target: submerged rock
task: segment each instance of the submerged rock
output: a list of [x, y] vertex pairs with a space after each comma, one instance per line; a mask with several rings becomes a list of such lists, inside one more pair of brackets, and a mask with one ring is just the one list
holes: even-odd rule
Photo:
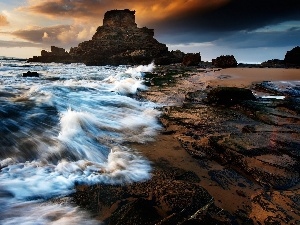
[[39, 73], [35, 72], [33, 72], [29, 71], [25, 73], [24, 72], [22, 76], [25, 77], [39, 77]]

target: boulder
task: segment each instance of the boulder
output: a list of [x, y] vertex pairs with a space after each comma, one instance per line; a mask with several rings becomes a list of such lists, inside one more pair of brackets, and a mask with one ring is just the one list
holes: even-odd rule
[[189, 53], [185, 55], [184, 55], [183, 59], [182, 64], [186, 66], [198, 66], [201, 61], [201, 58], [200, 53]]
[[236, 104], [246, 100], [256, 100], [256, 99], [251, 90], [242, 88], [232, 87], [218, 87], [213, 89], [208, 92], [206, 101], [211, 104], [222, 105], [228, 106]]
[[234, 56], [232, 55], [222, 55], [216, 58], [217, 59], [212, 59], [212, 65], [216, 67], [224, 68], [237, 67], [237, 62]]

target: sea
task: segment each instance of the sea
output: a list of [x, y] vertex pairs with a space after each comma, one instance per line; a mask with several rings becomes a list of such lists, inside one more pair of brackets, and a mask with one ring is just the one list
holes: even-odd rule
[[[17, 224], [27, 225], [58, 224], [100, 224], [101, 222], [92, 219], [86, 212], [71, 204], [59, 204], [49, 200], [56, 198], [61, 198], [74, 192], [76, 184], [84, 184], [91, 185], [100, 183], [111, 184], [122, 184], [145, 181], [151, 177], [151, 162], [138, 152], [128, 147], [128, 143], [136, 142], [150, 144], [161, 127], [157, 119], [160, 114], [159, 105], [152, 102], [138, 99], [136, 94], [147, 89], [144, 83], [145, 72], [151, 72], [156, 65], [152, 64], [144, 66], [85, 66], [84, 64], [30, 63], [16, 59], [4, 59], [0, 60], [0, 224], [6, 225]], [[22, 77], [27, 71], [38, 72], [40, 77]]]

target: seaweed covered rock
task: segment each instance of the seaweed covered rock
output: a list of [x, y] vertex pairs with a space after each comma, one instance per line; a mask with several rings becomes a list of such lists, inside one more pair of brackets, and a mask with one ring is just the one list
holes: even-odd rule
[[222, 105], [228, 106], [236, 104], [246, 100], [257, 100], [251, 91], [252, 90], [242, 88], [232, 87], [217, 87], [208, 92], [206, 101], [211, 104]]
[[216, 67], [224, 68], [237, 67], [237, 62], [234, 56], [232, 55], [222, 55], [216, 58], [217, 59], [212, 59], [212, 65]]

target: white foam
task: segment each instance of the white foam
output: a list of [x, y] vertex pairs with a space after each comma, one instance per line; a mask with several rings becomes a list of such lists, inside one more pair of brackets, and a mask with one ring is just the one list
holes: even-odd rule
[[143, 79], [142, 81], [143, 76], [143, 72], [151, 72], [155, 67], [154, 63], [151, 63], [151, 64], [143, 66], [142, 65], [137, 67], [131, 67], [126, 70], [125, 73], [119, 73], [115, 76], [111, 76], [104, 80], [106, 81], [106, 82], [115, 84], [114, 85], [114, 86], [111, 90], [123, 95], [134, 94], [136, 94], [138, 90], [147, 90], [147, 88], [143, 83]]
[[81, 211], [78, 207], [74, 207], [69, 205], [49, 204], [42, 203], [35, 201], [31, 201], [29, 202], [17, 202], [5, 209], [5, 211], [0, 214], [1, 216], [0, 221], [2, 225], [12, 225], [16, 224], [29, 225], [39, 225], [43, 224], [56, 225], [61, 225], [59, 224], [67, 225], [80, 224], [93, 225], [100, 224], [100, 222], [92, 219], [90, 217], [86, 212]]
[[116, 81], [115, 84], [114, 88], [111, 90], [120, 94], [125, 95], [132, 94], [136, 94], [138, 90], [147, 90], [147, 87], [141, 83], [143, 83], [143, 81], [134, 79], [132, 78], [128, 78], [118, 81]]

